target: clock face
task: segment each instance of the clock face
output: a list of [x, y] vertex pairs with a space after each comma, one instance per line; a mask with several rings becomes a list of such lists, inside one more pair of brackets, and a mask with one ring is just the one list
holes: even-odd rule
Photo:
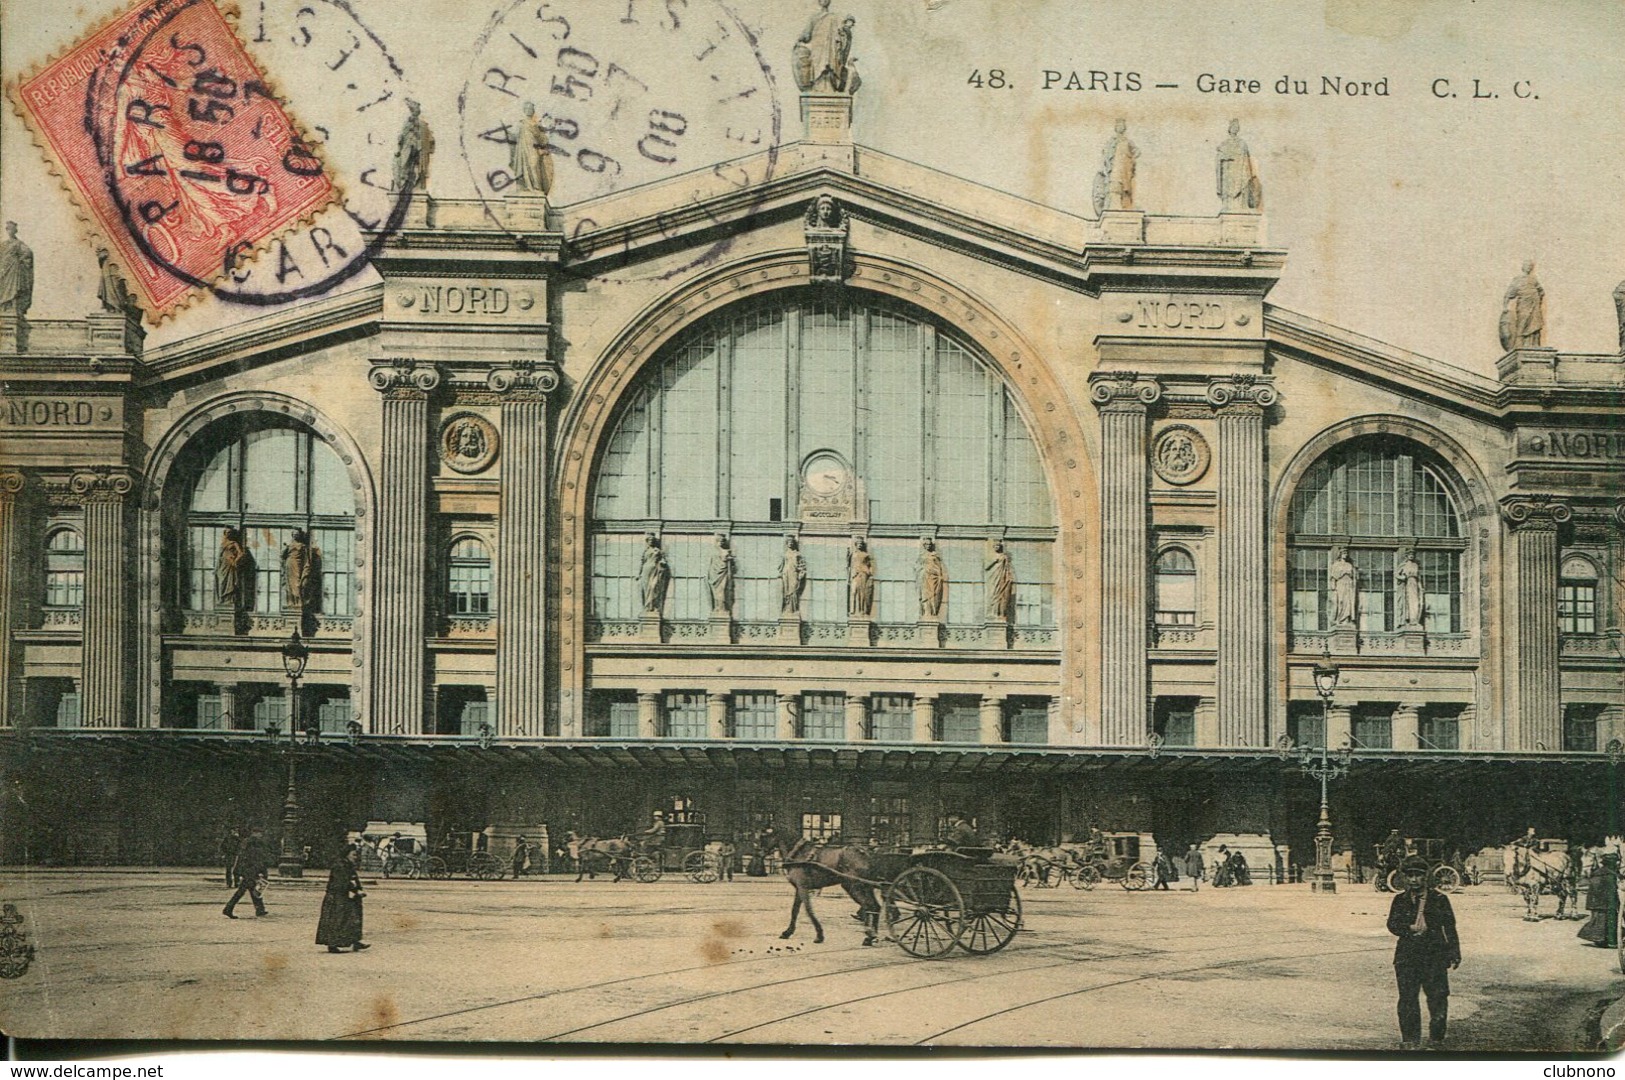
[[820, 496], [832, 495], [840, 490], [847, 484], [848, 472], [846, 465], [837, 457], [831, 454], [818, 454], [809, 460], [804, 469], [804, 481], [809, 490]]

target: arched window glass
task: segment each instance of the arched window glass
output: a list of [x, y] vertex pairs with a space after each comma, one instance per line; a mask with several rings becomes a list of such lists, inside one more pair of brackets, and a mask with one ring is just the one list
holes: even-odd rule
[[1172, 547], [1161, 552], [1157, 557], [1154, 582], [1155, 620], [1160, 626], [1190, 626], [1196, 624], [1196, 568], [1192, 557], [1184, 548]]
[[[1330, 571], [1337, 547], [1344, 547], [1355, 570], [1355, 628], [1368, 634], [1419, 628], [1437, 634], [1462, 632], [1462, 560], [1466, 547], [1444, 464], [1409, 440], [1377, 437], [1352, 441], [1333, 450], [1310, 467], [1292, 498], [1289, 511], [1289, 583], [1292, 629], [1303, 633], [1335, 629]], [[1406, 608], [1418, 591], [1422, 608], [1420, 621]], [[1415, 567], [1408, 566], [1406, 554], [1414, 555]]]
[[82, 535], [76, 529], [63, 527], [50, 532], [46, 544], [45, 567], [46, 571], [44, 604], [49, 608], [79, 608], [83, 606], [85, 567], [85, 549]]
[[354, 613], [354, 496], [346, 471], [331, 447], [308, 430], [270, 426], [225, 432], [207, 431], [190, 450], [183, 468], [191, 472], [190, 496], [184, 511], [183, 570], [179, 588], [181, 606], [188, 611], [210, 611], [217, 606], [216, 570], [224, 529], [236, 528], [254, 562], [253, 612], [279, 615], [288, 607], [283, 578], [284, 551], [300, 530], [320, 556], [319, 612], [344, 618]]
[[448, 565], [448, 613], [452, 615], [486, 615], [492, 613], [492, 577], [490, 556], [484, 544], [472, 537], [464, 537], [454, 542], [449, 552]]
[[[985, 622], [984, 548], [991, 535], [1003, 536], [1016, 575], [1012, 619], [1017, 627], [1053, 627], [1055, 512], [1038, 446], [1017, 403], [997, 371], [951, 329], [903, 307], [781, 295], [767, 302], [720, 311], [674, 342], [627, 395], [600, 455], [593, 485], [593, 615], [601, 621], [626, 621], [641, 613], [638, 573], [645, 532], [659, 532], [670, 573], [662, 613], [669, 621], [705, 620], [711, 607], [705, 576], [717, 522], [729, 522], [736, 562], [733, 617], [744, 622], [776, 620], [780, 602], [779, 562], [791, 523], [864, 523], [876, 564], [874, 618], [880, 623], [913, 624], [920, 615], [915, 570], [921, 534], [938, 535], [950, 579], [945, 622], [977, 626]], [[808, 573], [799, 613], [808, 622], [846, 621], [848, 527], [847, 538], [802, 534]], [[816, 459], [837, 488], [835, 519], [804, 516], [803, 465]]]
[[1558, 605], [1560, 633], [1575, 635], [1590, 635], [1596, 633], [1597, 591], [1598, 574], [1595, 565], [1584, 556], [1570, 555], [1564, 559], [1560, 567]]

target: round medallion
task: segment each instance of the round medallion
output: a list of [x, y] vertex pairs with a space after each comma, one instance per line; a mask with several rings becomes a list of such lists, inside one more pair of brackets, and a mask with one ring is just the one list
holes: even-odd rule
[[446, 418], [442, 426], [439, 443], [441, 459], [454, 471], [467, 474], [483, 471], [491, 465], [498, 453], [498, 435], [494, 426], [483, 417], [470, 413], [460, 413]]
[[833, 452], [821, 451], [809, 457], [803, 467], [803, 478], [807, 489], [817, 496], [830, 496], [842, 490], [848, 483], [850, 476], [849, 470], [843, 459]]
[[1211, 457], [1208, 445], [1200, 433], [1188, 425], [1172, 425], [1161, 432], [1156, 439], [1152, 451], [1152, 463], [1155, 473], [1166, 482], [1177, 485], [1188, 485], [1201, 479], [1208, 469]]

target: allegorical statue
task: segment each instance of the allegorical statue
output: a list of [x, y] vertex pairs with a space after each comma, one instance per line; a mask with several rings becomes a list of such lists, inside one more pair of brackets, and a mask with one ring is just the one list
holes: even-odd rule
[[218, 605], [239, 613], [250, 611], [253, 606], [257, 567], [253, 556], [243, 544], [240, 529], [227, 527], [223, 532], [216, 568], [216, 596]]
[[1544, 290], [1535, 277], [1533, 260], [1524, 262], [1522, 272], [1511, 284], [1506, 293], [1499, 326], [1501, 347], [1508, 351], [1523, 348], [1536, 348], [1542, 345], [1544, 322]]
[[646, 538], [646, 544], [642, 557], [640, 575], [643, 609], [644, 615], [658, 615], [662, 610], [670, 577], [670, 569], [658, 537], [650, 533]]
[[407, 99], [408, 114], [400, 132], [393, 162], [392, 191], [424, 190], [435, 143], [432, 132], [421, 114], [421, 106], [416, 100]]
[[985, 566], [985, 584], [989, 622], [1006, 622], [1011, 617], [1014, 594], [1014, 573], [1011, 555], [1006, 551], [1003, 541], [994, 541], [993, 551]]
[[98, 288], [98, 298], [104, 312], [124, 314], [136, 309], [127, 284], [106, 248], [98, 248], [97, 255], [100, 276]]
[[717, 534], [707, 573], [713, 614], [722, 615], [728, 614], [732, 607], [735, 571], [736, 562], [726, 535]]
[[34, 258], [32, 250], [17, 236], [18, 225], [12, 221], [6, 221], [5, 226], [7, 238], [0, 242], [0, 314], [25, 315], [31, 307], [34, 279]]
[[1616, 310], [1616, 317], [1618, 325], [1619, 351], [1625, 355], [1625, 281], [1622, 281], [1613, 292], [1613, 297]]
[[1331, 622], [1334, 629], [1352, 629], [1356, 622], [1357, 569], [1349, 559], [1347, 547], [1337, 546], [1332, 551], [1332, 559], [1328, 571], [1328, 581], [1331, 598]]
[[941, 615], [946, 600], [947, 584], [947, 574], [945, 566], [933, 540], [927, 537], [921, 539], [921, 552], [917, 568], [921, 616], [935, 619]]
[[1221, 210], [1225, 212], [1238, 212], [1255, 211], [1262, 208], [1262, 194], [1261, 185], [1248, 146], [1239, 136], [1240, 126], [1239, 120], [1232, 119], [1229, 124], [1227, 139], [1219, 146], [1217, 154], [1217, 193], [1221, 201]]
[[1126, 135], [1126, 120], [1118, 119], [1115, 124], [1115, 134], [1104, 149], [1101, 170], [1095, 178], [1093, 200], [1097, 217], [1106, 210], [1130, 210], [1134, 208], [1134, 190], [1136, 166], [1139, 151]]
[[1425, 614], [1422, 572], [1413, 548], [1405, 547], [1399, 552], [1399, 563], [1395, 572], [1395, 589], [1398, 601], [1397, 624], [1400, 630], [1421, 630]]
[[517, 127], [516, 139], [511, 151], [510, 170], [514, 178], [514, 185], [520, 192], [546, 195], [550, 193], [553, 181], [553, 166], [546, 133], [535, 115], [535, 104], [527, 102], [523, 107], [523, 115]]
[[865, 540], [859, 538], [854, 540], [849, 556], [849, 616], [869, 618], [873, 615], [875, 591], [875, 564], [873, 554], [869, 551]]
[[831, 0], [818, 0], [819, 10], [813, 16], [792, 50], [792, 72], [801, 91], [817, 93], [854, 93], [857, 88], [856, 74], [852, 64], [851, 50], [855, 17], [840, 18], [830, 11]]
[[322, 593], [321, 550], [310, 543], [308, 533], [297, 528], [281, 550], [283, 573], [283, 606], [286, 611], [320, 612]]
[[781, 585], [781, 612], [786, 615], [799, 613], [801, 600], [809, 573], [806, 560], [799, 547], [799, 542], [795, 536], [787, 536], [779, 573]]

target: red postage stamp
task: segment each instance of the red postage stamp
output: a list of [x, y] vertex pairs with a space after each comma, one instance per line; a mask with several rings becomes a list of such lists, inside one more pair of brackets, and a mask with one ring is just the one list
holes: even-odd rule
[[333, 180], [212, 0], [144, 0], [14, 87], [14, 98], [81, 203], [95, 219], [154, 315], [165, 314], [227, 271], [257, 245], [295, 225], [337, 197]]

